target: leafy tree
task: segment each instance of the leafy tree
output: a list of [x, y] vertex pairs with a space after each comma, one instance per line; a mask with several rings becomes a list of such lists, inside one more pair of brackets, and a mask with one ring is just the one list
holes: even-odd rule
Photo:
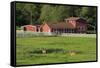
[[[96, 25], [96, 18], [97, 20], [96, 16], [97, 18], [96, 13], [96, 8], [94, 7], [82, 7], [81, 11], [80, 16], [86, 19], [88, 23], [89, 27], [89, 29], [93, 29], [91, 30], [95, 29]], [[91, 28], [91, 26], [92, 26], [92, 27]]]
[[49, 5], [43, 5], [42, 9], [41, 10], [40, 20], [42, 21], [53, 22], [57, 22], [65, 20], [63, 19], [70, 16], [70, 11], [69, 10], [70, 8], [66, 6], [62, 6], [54, 5], [53, 6]]
[[[38, 17], [39, 19], [40, 11], [40, 5], [36, 4], [27, 4], [17, 3], [16, 8], [17, 13], [16, 14], [18, 23], [21, 22], [25, 25], [26, 24], [33, 24], [37, 23]], [[21, 25], [20, 23], [19, 25]]]

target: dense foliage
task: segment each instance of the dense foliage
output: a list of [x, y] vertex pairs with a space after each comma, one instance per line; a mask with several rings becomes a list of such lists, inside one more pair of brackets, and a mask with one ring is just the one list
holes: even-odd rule
[[54, 23], [52, 22], [57, 22], [64, 21], [65, 18], [72, 17], [81, 17], [85, 18], [88, 22], [89, 25], [91, 25], [90, 28], [91, 29], [92, 29], [91, 27], [94, 27], [95, 29], [96, 25], [96, 21], [97, 17], [96, 19], [97, 15], [96, 17], [97, 8], [95, 7], [89, 7], [83, 6], [85, 7], [81, 6], [74, 6], [58, 5], [50, 5], [44, 4], [46, 5], [42, 4], [35, 4], [21, 3], [17, 3], [16, 6], [16, 25], [19, 26], [25, 25], [28, 24], [42, 24], [44, 21]]

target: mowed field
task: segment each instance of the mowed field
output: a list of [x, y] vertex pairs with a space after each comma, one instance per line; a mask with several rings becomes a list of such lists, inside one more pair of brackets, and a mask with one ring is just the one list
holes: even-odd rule
[[[62, 36], [59, 36], [55, 37], [40, 37], [24, 38], [17, 38], [16, 43], [16, 57], [17, 55], [16, 59], [17, 59], [16, 61], [17, 65], [22, 65], [37, 64], [41, 64], [56, 63], [61, 63], [74, 62], [89, 61], [95, 61], [96, 59], [96, 38], [94, 37], [72, 37]], [[45, 50], [45, 52], [42, 51]]]

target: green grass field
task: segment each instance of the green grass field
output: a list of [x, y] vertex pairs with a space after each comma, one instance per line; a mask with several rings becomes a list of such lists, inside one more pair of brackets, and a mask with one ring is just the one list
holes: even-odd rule
[[[41, 37], [25, 38], [17, 38], [16, 42], [16, 46], [17, 50], [16, 48], [17, 52], [16, 50], [17, 54], [16, 52], [17, 56], [16, 58], [17, 60], [17, 65], [35, 64], [41, 64], [56, 63], [74, 62], [87, 61], [95, 61], [96, 59], [96, 38], [86, 37], [69, 37], [65, 36], [67, 37]], [[45, 49], [46, 51], [46, 53], [42, 53], [42, 49]]]

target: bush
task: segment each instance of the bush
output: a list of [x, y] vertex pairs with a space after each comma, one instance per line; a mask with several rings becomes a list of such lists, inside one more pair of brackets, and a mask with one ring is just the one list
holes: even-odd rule
[[18, 26], [16, 26], [16, 30], [20, 30], [22, 29]]

